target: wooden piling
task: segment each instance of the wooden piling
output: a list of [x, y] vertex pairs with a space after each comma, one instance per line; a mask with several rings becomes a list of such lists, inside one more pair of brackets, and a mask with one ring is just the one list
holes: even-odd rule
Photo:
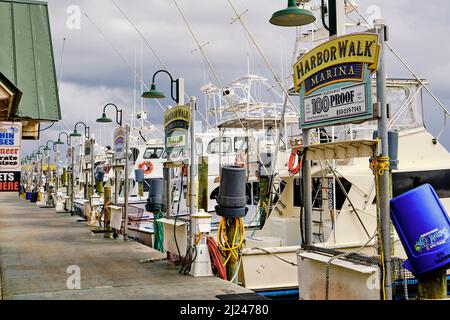
[[439, 270], [433, 271], [418, 277], [418, 300], [428, 300], [447, 299], [447, 273], [446, 269], [441, 269]]
[[198, 166], [198, 182], [199, 180], [198, 187], [198, 209], [204, 209], [206, 213], [208, 210], [208, 157], [206, 156], [201, 156], [199, 157]]
[[[112, 187], [109, 185], [108, 185], [104, 187], [104, 229], [106, 230], [110, 230], [110, 224], [111, 214], [110, 207], [109, 207], [111, 203], [111, 197]], [[105, 236], [107, 235], [105, 232]]]

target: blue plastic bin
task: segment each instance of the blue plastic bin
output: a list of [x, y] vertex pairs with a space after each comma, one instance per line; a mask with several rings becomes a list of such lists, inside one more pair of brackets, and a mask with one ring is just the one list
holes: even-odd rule
[[391, 218], [409, 259], [405, 262], [403, 266], [415, 275], [420, 275], [440, 268], [444, 268], [450, 266], [450, 218], [439, 199], [433, 187], [429, 184], [425, 184], [394, 198], [390, 202], [390, 206]]

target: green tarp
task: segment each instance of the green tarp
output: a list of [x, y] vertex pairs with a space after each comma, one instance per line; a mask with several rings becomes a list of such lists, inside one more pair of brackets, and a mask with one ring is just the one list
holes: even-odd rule
[[0, 0], [0, 71], [23, 93], [20, 103], [13, 117], [18, 118], [56, 121], [61, 119], [57, 85], [47, 3], [36, 1], [6, 0]]

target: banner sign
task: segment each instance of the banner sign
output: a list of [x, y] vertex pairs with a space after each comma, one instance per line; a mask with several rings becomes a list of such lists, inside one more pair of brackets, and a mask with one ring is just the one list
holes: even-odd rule
[[21, 151], [22, 129], [22, 123], [18, 122], [0, 122], [0, 192], [9, 191], [19, 191], [21, 164], [21, 157], [20, 155]]
[[66, 150], [66, 158], [68, 163], [71, 163], [72, 159], [73, 146], [72, 148], [72, 146], [68, 146]]
[[320, 45], [301, 57], [294, 65], [294, 89], [300, 93], [300, 120], [301, 128], [314, 128], [353, 122], [361, 122], [373, 118], [371, 83], [371, 76], [378, 66], [379, 52], [380, 48], [377, 34], [367, 33], [357, 33], [336, 38]]
[[91, 144], [91, 140], [86, 140], [84, 144], [84, 150], [85, 162], [90, 162], [91, 160], [91, 148], [92, 148]]
[[167, 110], [164, 114], [165, 142], [166, 153], [170, 155], [174, 154], [178, 154], [181, 152], [185, 152], [188, 146], [188, 132], [190, 121], [190, 107], [185, 105], [180, 105]]
[[114, 152], [115, 159], [123, 159], [125, 156], [125, 149], [126, 129], [123, 127], [118, 127], [114, 132], [113, 140]]

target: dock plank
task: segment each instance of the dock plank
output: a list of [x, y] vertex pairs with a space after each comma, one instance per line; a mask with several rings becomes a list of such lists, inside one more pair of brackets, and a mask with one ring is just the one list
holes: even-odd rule
[[[217, 295], [251, 293], [251, 291], [234, 284], [215, 277], [196, 278], [179, 274], [176, 267], [165, 261], [142, 263], [141, 260], [158, 259], [166, 255], [135, 241], [125, 241], [118, 239], [105, 238], [103, 234], [93, 234], [85, 223], [75, 221], [79, 218], [63, 213], [56, 213], [54, 209], [41, 208], [18, 197], [16, 193], [1, 193], [0, 198], [0, 267], [3, 284], [0, 288], [3, 292], [3, 299], [49, 299], [118, 300], [122, 299], [157, 300], [164, 299], [191, 300], [203, 300], [218, 299]], [[80, 289], [68, 289], [67, 282], [72, 273], [67, 269], [71, 267], [80, 269]]]

